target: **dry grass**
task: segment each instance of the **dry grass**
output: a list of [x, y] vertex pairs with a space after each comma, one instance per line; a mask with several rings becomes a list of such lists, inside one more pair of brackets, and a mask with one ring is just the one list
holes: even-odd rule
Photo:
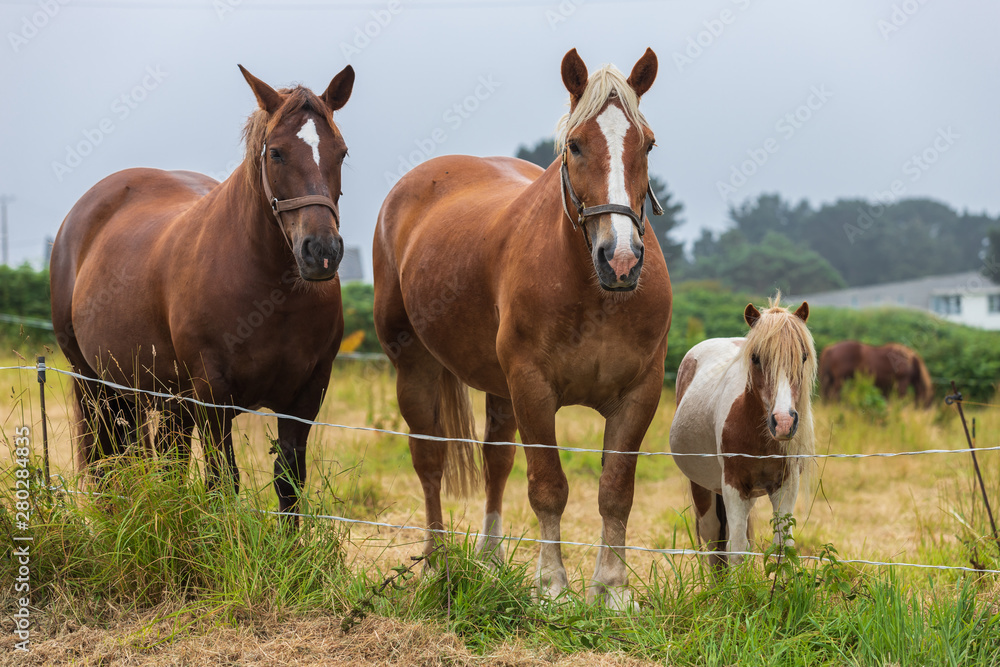
[[161, 614], [127, 619], [116, 627], [98, 628], [66, 624], [44, 641], [33, 644], [31, 653], [18, 655], [12, 651], [15, 640], [8, 634], [0, 638], [0, 665], [68, 665], [112, 667], [186, 665], [286, 665], [295, 667], [377, 665], [466, 666], [558, 665], [568, 667], [585, 665], [624, 667], [655, 664], [612, 653], [539, 654], [518, 643], [505, 644], [484, 655], [472, 653], [455, 634], [441, 631], [439, 626], [380, 618], [367, 619], [348, 634], [341, 632], [339, 619], [327, 617], [290, 619], [258, 618], [242, 620], [238, 627], [216, 625], [186, 617], [164, 620]]
[[[919, 562], [922, 545], [955, 543], [954, 493], [969, 486], [971, 463], [967, 455], [925, 455], [908, 457], [820, 460], [811, 488], [803, 490], [796, 513], [800, 545], [805, 554], [828, 542], [836, 545], [842, 557]], [[322, 477], [331, 479], [343, 502], [335, 506], [353, 518], [420, 527], [423, 521], [423, 496], [410, 463], [406, 437], [316, 426], [310, 436], [308, 476], [310, 487], [319, 488]], [[923, 412], [895, 405], [884, 427], [836, 406], [818, 405], [815, 416], [818, 453], [870, 453], [965, 447], [961, 426], [954, 409]], [[644, 457], [639, 462], [636, 499], [629, 525], [629, 544], [653, 548], [692, 546], [687, 524], [692, 517], [686, 480], [667, 457]], [[384, 365], [338, 364], [318, 421], [407, 431], [396, 410], [393, 378]], [[562, 454], [570, 483], [570, 496], [563, 522], [563, 540], [594, 544], [600, 538], [600, 520], [597, 507], [600, 454]], [[276, 419], [245, 415], [235, 421], [235, 441], [244, 485], [272, 502], [273, 459], [268, 438], [277, 434]], [[359, 567], [402, 562], [420, 549], [421, 532], [356, 525], [351, 529], [353, 556]], [[73, 476], [69, 378], [49, 373], [47, 400], [52, 471]], [[5, 435], [24, 421], [35, 426], [37, 452], [40, 420], [34, 371], [22, 371], [1, 377], [0, 428]], [[508, 534], [537, 538], [537, 526], [527, 499], [523, 452], [519, 455], [505, 495], [504, 519]], [[595, 411], [571, 406], [560, 411], [556, 422], [560, 444], [599, 449], [603, 423]], [[456, 530], [476, 531], [481, 526], [483, 493], [468, 499], [445, 498], [445, 513]], [[672, 392], [666, 389], [659, 410], [648, 432], [643, 449], [648, 452], [666, 452], [674, 404]], [[977, 417], [981, 447], [996, 443], [998, 411], [983, 410]], [[587, 572], [597, 554], [593, 547], [566, 547], [567, 565]], [[630, 553], [630, 565], [641, 575], [657, 555]], [[770, 506], [763, 498], [758, 504], [758, 534], [765, 539]], [[473, 396], [479, 431], [485, 421], [482, 397]], [[980, 465], [995, 472], [997, 455], [984, 454]]]
[[[488, 656], [472, 655], [459, 640], [435, 627], [372, 618], [346, 637], [339, 630], [339, 619], [248, 619], [237, 628], [206, 625], [205, 618], [178, 632], [172, 622], [132, 617], [110, 630], [54, 625], [23, 664], [274, 664], [278, 654], [284, 664], [643, 664], [613, 655], [540, 656], [520, 646], [507, 646]], [[919, 563], [968, 564], [957, 536], [962, 530], [951, 512], [967, 513], [972, 504], [971, 463], [967, 455], [928, 455], [907, 457], [821, 460], [812, 487], [801, 495], [797, 511], [799, 545], [803, 554], [817, 554], [823, 544], [834, 543], [842, 558]], [[309, 487], [319, 489], [321, 479], [328, 478], [340, 497], [333, 509], [354, 518], [415, 526], [423, 524], [423, 501], [404, 437], [353, 430], [314, 427], [309, 446]], [[952, 408], [919, 413], [908, 406], [893, 406], [883, 425], [836, 406], [818, 405], [815, 416], [819, 453], [866, 453], [965, 448], [961, 425]], [[629, 528], [629, 545], [651, 548], [693, 547], [687, 481], [667, 457], [644, 457], [639, 463], [637, 491]], [[396, 409], [393, 379], [384, 365], [338, 364], [319, 421], [406, 431]], [[601, 538], [597, 503], [600, 454], [562, 454], [570, 483], [570, 499], [563, 521], [563, 540], [593, 544]], [[357, 570], [386, 569], [422, 551], [422, 532], [357, 525], [352, 527], [347, 561]], [[235, 438], [244, 487], [274, 505], [269, 435], [276, 435], [276, 419], [244, 416], [237, 418]], [[16, 425], [32, 424], [36, 451], [40, 451], [37, 388], [34, 371], [0, 373], [0, 433], [6, 441]], [[47, 393], [52, 472], [73, 477], [69, 378], [50, 373]], [[508, 484], [504, 516], [508, 535], [537, 537], [537, 524], [528, 502], [522, 452]], [[556, 418], [560, 444], [598, 449], [603, 431], [599, 415], [584, 408], [566, 408]], [[476, 531], [481, 526], [483, 496], [465, 500], [445, 499], [445, 513], [456, 530]], [[642, 449], [649, 452], [669, 452], [667, 437], [673, 413], [673, 392], [666, 391]], [[582, 590], [596, 556], [596, 547], [567, 546], [563, 554], [576, 590]], [[976, 412], [980, 446], [996, 445], [998, 411], [986, 408]], [[629, 552], [634, 583], [641, 582], [661, 555]], [[996, 493], [1000, 456], [991, 452], [980, 459]], [[771, 511], [765, 500], [758, 504], [758, 539], [770, 539], [767, 518]], [[8, 664], [10, 637], [0, 638], [0, 664]], [[522, 560], [533, 560], [538, 550], [528, 544], [516, 552]], [[484, 422], [482, 397], [473, 397], [480, 431]], [[157, 644], [156, 632], [171, 639]]]

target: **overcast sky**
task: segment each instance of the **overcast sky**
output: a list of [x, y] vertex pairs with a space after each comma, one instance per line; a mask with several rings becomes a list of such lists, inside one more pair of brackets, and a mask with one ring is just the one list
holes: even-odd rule
[[897, 184], [903, 196], [931, 196], [962, 210], [1000, 214], [1000, 104], [1000, 3], [977, 0], [716, 0], [692, 2], [617, 1], [441, 0], [318, 2], [195, 0], [128, 2], [113, 0], [1, 0], [0, 193], [15, 197], [8, 205], [11, 262], [40, 261], [45, 236], [54, 236], [66, 213], [86, 190], [109, 173], [135, 166], [196, 170], [223, 179], [242, 156], [239, 130], [256, 103], [236, 63], [277, 87], [299, 82], [320, 92], [348, 62], [358, 71], [353, 97], [336, 118], [350, 148], [343, 179], [343, 234], [348, 244], [361, 246], [365, 272], [370, 276], [370, 246], [378, 208], [401, 169], [430, 156], [446, 154], [512, 155], [519, 145], [550, 137], [568, 99], [558, 69], [564, 52], [575, 46], [591, 70], [611, 62], [627, 73], [648, 45], [659, 55], [660, 76], [640, 105], [658, 138], [650, 168], [686, 207], [680, 237], [692, 241], [703, 227], [725, 228], [727, 206], [768, 191], [818, 204], [842, 197], [873, 197]]

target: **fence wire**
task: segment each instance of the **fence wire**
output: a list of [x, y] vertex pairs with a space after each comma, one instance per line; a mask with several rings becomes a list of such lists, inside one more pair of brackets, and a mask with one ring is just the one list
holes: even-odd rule
[[[123, 392], [146, 395], [163, 400], [179, 401], [214, 410], [224, 410], [260, 416], [291, 420], [308, 425], [405, 437], [434, 442], [457, 442], [487, 446], [513, 446], [525, 449], [536, 448], [559, 451], [585, 453], [603, 452], [605, 450], [535, 443], [525, 443], [506, 441], [485, 441], [469, 438], [446, 437], [404, 432], [367, 426], [348, 425], [311, 420], [293, 415], [252, 409], [230, 404], [218, 404], [202, 401], [196, 398], [149, 390], [139, 389], [109, 381], [92, 378], [70, 371], [45, 366], [46, 371], [106, 386]], [[759, 455], [727, 452], [708, 453], [680, 452], [608, 451], [617, 455], [627, 455], [643, 457], [672, 457], [771, 459], [848, 459], [889, 458], [935, 454], [962, 454], [1000, 451], [1000, 445], [995, 446], [953, 449], [931, 449], [897, 452], [858, 453], [854, 454], [843, 453], [823, 454], [819, 453]], [[7, 370], [38, 370], [33, 366], [0, 367], [0, 371]]]
[[[599, 453], [603, 450], [516, 442], [488, 442], [463, 438], [450, 438], [408, 433], [372, 427], [345, 425], [310, 420], [292, 415], [256, 410], [234, 405], [208, 403], [195, 398], [148, 390], [142, 390], [109, 381], [91, 378], [74, 372], [41, 365], [37, 366], [14, 366], [0, 367], [0, 371], [35, 371], [40, 369], [81, 380], [101, 384], [120, 391], [142, 394], [165, 400], [182, 401], [203, 407], [296, 421], [313, 426], [372, 432], [438, 442], [456, 441], [482, 445], [501, 445], [528, 448], [536, 447], [571, 452]], [[886, 452], [866, 454], [833, 454], [757, 455], [722, 453], [616, 452], [641, 456], [737, 457], [766, 459], [781, 458], [837, 458], [842, 459], [883, 458], [929, 454], [956, 454], [978, 452], [1000, 451], [1000, 446], [978, 448], [917, 450], [909, 452]], [[259, 510], [254, 510], [266, 515], [330, 521], [345, 524], [363, 525], [400, 531], [418, 531], [458, 537], [475, 538], [482, 536], [480, 532], [439, 529], [358, 519], [330, 514], [315, 514]], [[905, 567], [931, 570], [965, 572], [981, 574], [1000, 574], [1000, 570], [957, 566], [935, 565], [903, 562], [837, 558], [836, 563], [885, 567]], [[670, 556], [728, 556], [763, 557], [763, 552], [744, 551], [736, 552], [679, 548], [654, 548], [629, 545], [617, 546], [623, 550]], [[605, 544], [508, 536], [490, 536], [491, 539], [517, 543], [553, 544], [591, 548], [601, 548]], [[50, 491], [86, 496], [100, 496], [105, 494], [69, 489], [61, 477], [57, 475], [61, 484], [47, 487]], [[831, 562], [819, 556], [800, 556], [800, 559], [821, 562]], [[115, 495], [118, 499], [131, 500], [126, 497]]]

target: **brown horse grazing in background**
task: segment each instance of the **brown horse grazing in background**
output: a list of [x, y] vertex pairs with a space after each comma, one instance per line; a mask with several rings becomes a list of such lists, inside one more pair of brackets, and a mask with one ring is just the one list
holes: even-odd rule
[[[780, 294], [761, 312], [750, 303], [743, 314], [750, 329], [745, 338], [719, 338], [703, 341], [687, 352], [678, 369], [675, 413], [670, 432], [670, 451], [681, 454], [702, 454], [710, 456], [678, 456], [673, 459], [690, 480], [698, 537], [713, 549], [735, 552], [727, 558], [713, 554], [714, 566], [740, 562], [748, 546], [749, 514], [758, 497], [768, 495], [776, 515], [792, 515], [798, 494], [800, 477], [807, 459], [726, 457], [721, 454], [743, 454], [761, 456], [812, 454], [814, 447], [811, 390], [815, 381], [817, 365], [813, 339], [806, 325], [810, 308], [805, 302], [793, 313], [779, 306]], [[791, 526], [779, 522], [773, 539], [775, 545], [793, 544]]]
[[894, 394], [905, 398], [909, 389], [913, 387], [916, 405], [923, 408], [930, 407], [934, 399], [933, 384], [924, 362], [916, 352], [902, 344], [890, 343], [877, 347], [854, 341], [844, 341], [825, 347], [821, 355], [819, 372], [821, 396], [827, 400], [838, 400], [843, 383], [860, 371], [872, 375], [876, 386], [887, 399]]
[[[303, 86], [277, 91], [241, 68], [260, 105], [245, 125], [246, 158], [224, 183], [193, 172], [129, 169], [109, 176], [86, 193], [65, 218], [51, 253], [52, 320], [62, 349], [75, 370], [89, 378], [109, 380], [143, 390], [167, 391], [218, 404], [268, 408], [311, 420], [317, 415], [344, 329], [338, 269], [343, 253], [337, 202], [341, 193], [341, 166], [348, 149], [332, 115], [348, 101], [354, 82], [354, 70], [348, 65], [319, 97]], [[81, 424], [76, 456], [83, 471], [141, 439], [148, 404], [94, 382], [76, 381], [74, 389]], [[234, 489], [239, 487], [231, 430], [234, 410], [197, 408], [180, 401], [157, 406], [164, 412], [157, 445], [190, 448], [190, 435], [196, 424], [205, 445], [210, 483], [214, 485], [223, 469], [218, 457], [223, 452]], [[294, 509], [305, 474], [305, 451], [309, 425], [281, 419], [274, 481], [282, 512]]]
[[[590, 75], [574, 48], [562, 60], [562, 79], [570, 94], [570, 111], [561, 124], [561, 156], [545, 170], [518, 159], [445, 156], [423, 163], [406, 174], [390, 192], [380, 211], [374, 241], [375, 323], [380, 342], [396, 367], [399, 408], [413, 434], [470, 438], [473, 428], [467, 385], [486, 392], [486, 442], [510, 442], [518, 429], [523, 443], [556, 445], [555, 413], [563, 405], [591, 406], [607, 419], [598, 504], [603, 521], [602, 542], [588, 595], [617, 606], [630, 604], [624, 545], [633, 496], [636, 456], [616, 452], [637, 453], [660, 400], [672, 300], [667, 266], [654, 234], [646, 236], [643, 209], [648, 189], [647, 154], [654, 145], [653, 133], [638, 110], [639, 98], [651, 87], [657, 71], [656, 55], [648, 49], [627, 78], [609, 65]], [[455, 442], [433, 442], [410, 436], [411, 458], [424, 492], [429, 542], [444, 526], [440, 498], [443, 477], [468, 489], [474, 451]], [[558, 541], [569, 487], [556, 449], [526, 448], [529, 502], [539, 521], [542, 540]], [[486, 500], [480, 553], [502, 558], [502, 497], [515, 455], [514, 445], [488, 445], [483, 448]], [[541, 545], [536, 579], [540, 593], [556, 597], [568, 584], [559, 543]]]

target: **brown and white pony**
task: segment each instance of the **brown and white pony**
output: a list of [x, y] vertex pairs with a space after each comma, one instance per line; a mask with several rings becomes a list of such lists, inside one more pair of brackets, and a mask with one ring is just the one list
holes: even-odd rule
[[913, 389], [916, 406], [922, 408], [931, 407], [934, 399], [933, 383], [923, 360], [914, 350], [899, 343], [889, 343], [879, 346], [873, 346], [855, 341], [842, 341], [825, 347], [820, 355], [819, 370], [821, 396], [826, 400], [838, 400], [843, 383], [860, 372], [872, 375], [876, 386], [887, 399], [895, 395], [904, 398], [909, 390]]
[[[777, 455], [811, 454], [814, 450], [811, 392], [815, 379], [817, 365], [813, 339], [806, 325], [809, 305], [805, 302], [793, 313], [779, 306], [779, 293], [762, 312], [749, 303], [743, 314], [750, 330], [745, 338], [710, 339], [697, 344], [684, 356], [678, 371], [676, 395], [677, 406], [670, 433], [670, 451], [679, 454], [708, 454], [712, 456], [676, 456], [674, 461], [690, 480], [699, 536], [711, 549], [733, 552], [747, 552], [749, 514], [758, 497], [768, 494], [774, 511], [780, 516], [793, 514], [801, 474], [808, 459], [726, 457], [722, 454]], [[774, 536], [774, 544], [793, 544], [791, 530], [780, 527]], [[712, 557], [715, 564], [726, 564], [722, 556]], [[733, 555], [729, 562], [739, 563], [743, 556]]]
[[[654, 145], [653, 133], [638, 109], [639, 98], [651, 87], [657, 71], [656, 55], [648, 49], [627, 77], [609, 65], [590, 75], [574, 48], [562, 60], [562, 79], [570, 94], [570, 111], [560, 126], [561, 155], [545, 170], [517, 158], [446, 156], [423, 163], [406, 174], [390, 192], [380, 211], [374, 239], [375, 323], [380, 342], [397, 369], [398, 406], [412, 433], [451, 437], [473, 437], [473, 427], [467, 385], [487, 393], [486, 441], [511, 442], [517, 429], [524, 444], [556, 445], [555, 413], [563, 405], [591, 406], [605, 417], [604, 462], [598, 501], [603, 522], [602, 543], [588, 594], [614, 605], [630, 604], [625, 561], [626, 526], [633, 499], [636, 456], [615, 452], [637, 452], [660, 399], [671, 310], [671, 290], [666, 264], [654, 234], [645, 234], [643, 209], [648, 187], [647, 154]], [[443, 477], [468, 488], [472, 448], [410, 437], [411, 459], [423, 488], [428, 530], [444, 528], [440, 498]], [[555, 448], [526, 448], [529, 502], [537, 516], [542, 540], [560, 541], [560, 521], [568, 498], [568, 483]], [[486, 496], [480, 551], [499, 557], [502, 553], [502, 497], [515, 455], [514, 445], [487, 445], [483, 450]], [[542, 595], [557, 596], [568, 584], [559, 543], [541, 545], [536, 579]]]
[[[355, 77], [350, 65], [337, 75], [321, 96], [301, 86], [277, 91], [240, 67], [260, 106], [246, 122], [246, 159], [223, 184], [196, 172], [129, 169], [109, 176], [90, 189], [69, 212], [54, 243], [51, 262], [52, 317], [59, 344], [75, 370], [89, 378], [110, 380], [139, 389], [171, 392], [218, 404], [268, 408], [311, 420], [317, 415], [344, 329], [338, 271], [343, 252], [337, 204], [341, 191], [341, 166], [348, 149], [332, 115], [348, 101]], [[106, 456], [120, 454], [145, 431], [145, 403], [93, 382], [74, 382], [80, 429], [77, 445], [78, 464], [85, 472]], [[210, 484], [225, 470], [238, 490], [238, 478], [231, 431], [235, 410], [191, 408], [189, 403], [167, 402], [158, 448], [179, 447], [186, 461], [195, 424], [205, 442]], [[282, 511], [294, 509], [305, 474], [305, 448], [310, 425], [288, 420], [279, 421], [275, 484]]]

